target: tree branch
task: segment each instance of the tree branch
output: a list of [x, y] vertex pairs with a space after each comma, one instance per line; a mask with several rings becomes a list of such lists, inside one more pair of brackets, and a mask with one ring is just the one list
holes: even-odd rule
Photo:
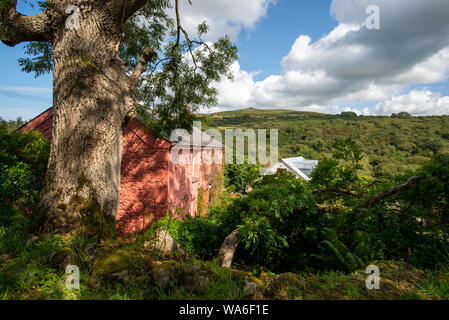
[[222, 244], [220, 249], [219, 254], [220, 263], [223, 268], [230, 268], [233, 260], [234, 254], [240, 241], [240, 229], [238, 228], [226, 237]]
[[[172, 52], [173, 54], [174, 50], [180, 46], [181, 34], [183, 34], [186, 40], [191, 58], [193, 63], [195, 67], [195, 72], [198, 68], [202, 69], [202, 68], [198, 66], [197, 60], [195, 57], [194, 53], [193, 44], [195, 44], [199, 46], [204, 46], [209, 52], [213, 52], [213, 51], [208, 44], [200, 39], [200, 41], [195, 40], [191, 40], [187, 32], [183, 27], [181, 23], [180, 13], [179, 8], [179, 0], [175, 0], [175, 8], [177, 28], [177, 38], [175, 43], [173, 47], [172, 48]], [[190, 4], [191, 5], [192, 5], [192, 1], [188, 0]]]
[[146, 70], [146, 69], [148, 62], [150, 62], [155, 58], [157, 58], [157, 53], [151, 48], [145, 48], [143, 52], [132, 75], [130, 76], [130, 80], [133, 87], [136, 87], [141, 76]]
[[322, 189], [317, 189], [312, 191], [313, 194], [330, 192], [331, 193], [344, 194], [353, 196], [357, 197], [361, 197], [361, 195], [360, 195], [354, 191], [350, 190], [342, 189], [338, 188], [328, 189], [324, 188]]
[[106, 1], [106, 3], [113, 13], [115, 20], [119, 21], [123, 24], [136, 12], [142, 8], [146, 3], [151, 0], [115, 0], [113, 1]]
[[33, 41], [46, 42], [51, 40], [51, 34], [49, 28], [51, 22], [46, 11], [43, 12], [35, 16], [22, 15], [16, 11], [16, 6], [17, 0], [12, 0], [10, 5], [0, 10], [0, 39], [5, 44], [12, 47], [22, 42], [29, 41]]
[[422, 176], [414, 176], [409, 179], [403, 184], [396, 186], [395, 186], [380, 193], [370, 198], [361, 204], [357, 209], [365, 209], [371, 207], [378, 202], [381, 201], [386, 198], [405, 190], [411, 189], [413, 187], [420, 181], [425, 178]]

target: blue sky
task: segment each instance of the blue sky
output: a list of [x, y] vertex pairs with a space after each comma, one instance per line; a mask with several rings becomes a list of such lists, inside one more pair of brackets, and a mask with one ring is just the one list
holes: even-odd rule
[[[0, 43], [0, 59], [1, 63], [0, 84], [0, 116], [4, 119], [14, 119], [20, 116], [24, 119], [30, 119], [51, 106], [52, 96], [52, 77], [49, 73], [36, 79], [33, 74], [22, 72], [18, 64], [18, 58], [24, 57], [24, 50], [25, 44], [20, 44], [12, 48]], [[36, 14], [39, 10], [31, 8], [22, 1], [18, 1], [18, 11], [24, 14]], [[30, 99], [15, 98], [10, 96], [11, 95], [32, 96]], [[33, 99], [38, 96], [41, 99]], [[8, 91], [6, 96], [3, 92]]]
[[260, 74], [257, 75], [256, 79], [261, 80], [265, 77], [271, 74], [277, 74], [281, 72], [281, 67], [280, 62], [284, 56], [288, 54], [292, 45], [300, 34], [307, 34], [314, 40], [316, 40], [333, 29], [338, 24], [329, 14], [331, 0], [321, 0], [317, 1], [303, 0], [279, 0], [275, 5], [271, 5], [268, 12], [267, 17], [261, 19], [255, 30], [243, 30], [239, 36], [237, 45], [238, 44], [240, 55], [240, 65], [245, 70], [261, 70]]
[[[184, 16], [186, 21], [208, 21], [211, 28], [211, 38], [228, 32], [239, 47], [240, 59], [233, 67], [236, 77], [232, 83], [225, 80], [216, 86], [220, 90], [219, 104], [213, 111], [250, 107], [263, 108], [283, 108], [333, 113], [350, 110], [365, 114], [389, 114], [393, 112], [408, 111], [414, 114], [449, 114], [449, 86], [447, 80], [449, 73], [449, 20], [441, 12], [449, 12], [448, 0], [318, 0], [193, 0], [193, 7], [185, 5]], [[50, 74], [37, 78], [20, 70], [16, 59], [24, 56], [22, 44], [12, 49], [0, 43], [0, 58], [2, 62], [0, 77], [0, 118], [13, 119], [19, 116], [25, 119], [30, 119], [51, 105], [52, 78]], [[376, 4], [380, 9], [381, 30], [367, 30], [363, 25], [367, 17], [365, 9], [368, 4]], [[19, 4], [18, 10], [29, 15], [37, 11]], [[187, 29], [195, 27], [186, 25]]]

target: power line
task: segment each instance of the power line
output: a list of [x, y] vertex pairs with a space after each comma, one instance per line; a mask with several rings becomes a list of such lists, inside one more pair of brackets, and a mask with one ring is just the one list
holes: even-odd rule
[[45, 103], [52, 103], [52, 100], [47, 98], [37, 96], [26, 94], [8, 91], [4, 90], [0, 90], [0, 95], [2, 95], [8, 97], [17, 99], [26, 100], [34, 102]]

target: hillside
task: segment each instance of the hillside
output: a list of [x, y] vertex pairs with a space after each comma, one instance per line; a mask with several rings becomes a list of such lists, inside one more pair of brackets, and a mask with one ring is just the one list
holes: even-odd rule
[[201, 116], [206, 119], [209, 126], [223, 130], [228, 128], [255, 129], [279, 129], [279, 149], [280, 157], [289, 157], [301, 155], [310, 159], [322, 159], [331, 155], [336, 139], [351, 137], [357, 141], [366, 154], [364, 161], [365, 170], [373, 176], [380, 176], [391, 175], [411, 169], [416, 169], [424, 161], [428, 160], [436, 152], [449, 152], [449, 116], [394, 118], [386, 116], [362, 116], [356, 117], [284, 110], [262, 110], [251, 108], [246, 109], [212, 114]]

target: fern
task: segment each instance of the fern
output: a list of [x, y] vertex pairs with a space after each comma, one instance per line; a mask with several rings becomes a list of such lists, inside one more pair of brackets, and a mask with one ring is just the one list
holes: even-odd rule
[[337, 234], [334, 229], [328, 228], [324, 228], [319, 232], [321, 241], [318, 244], [319, 253], [311, 256], [318, 261], [325, 264], [331, 268], [342, 269], [348, 271], [353, 271], [363, 266], [363, 263], [359, 257], [351, 252], [339, 239]]

